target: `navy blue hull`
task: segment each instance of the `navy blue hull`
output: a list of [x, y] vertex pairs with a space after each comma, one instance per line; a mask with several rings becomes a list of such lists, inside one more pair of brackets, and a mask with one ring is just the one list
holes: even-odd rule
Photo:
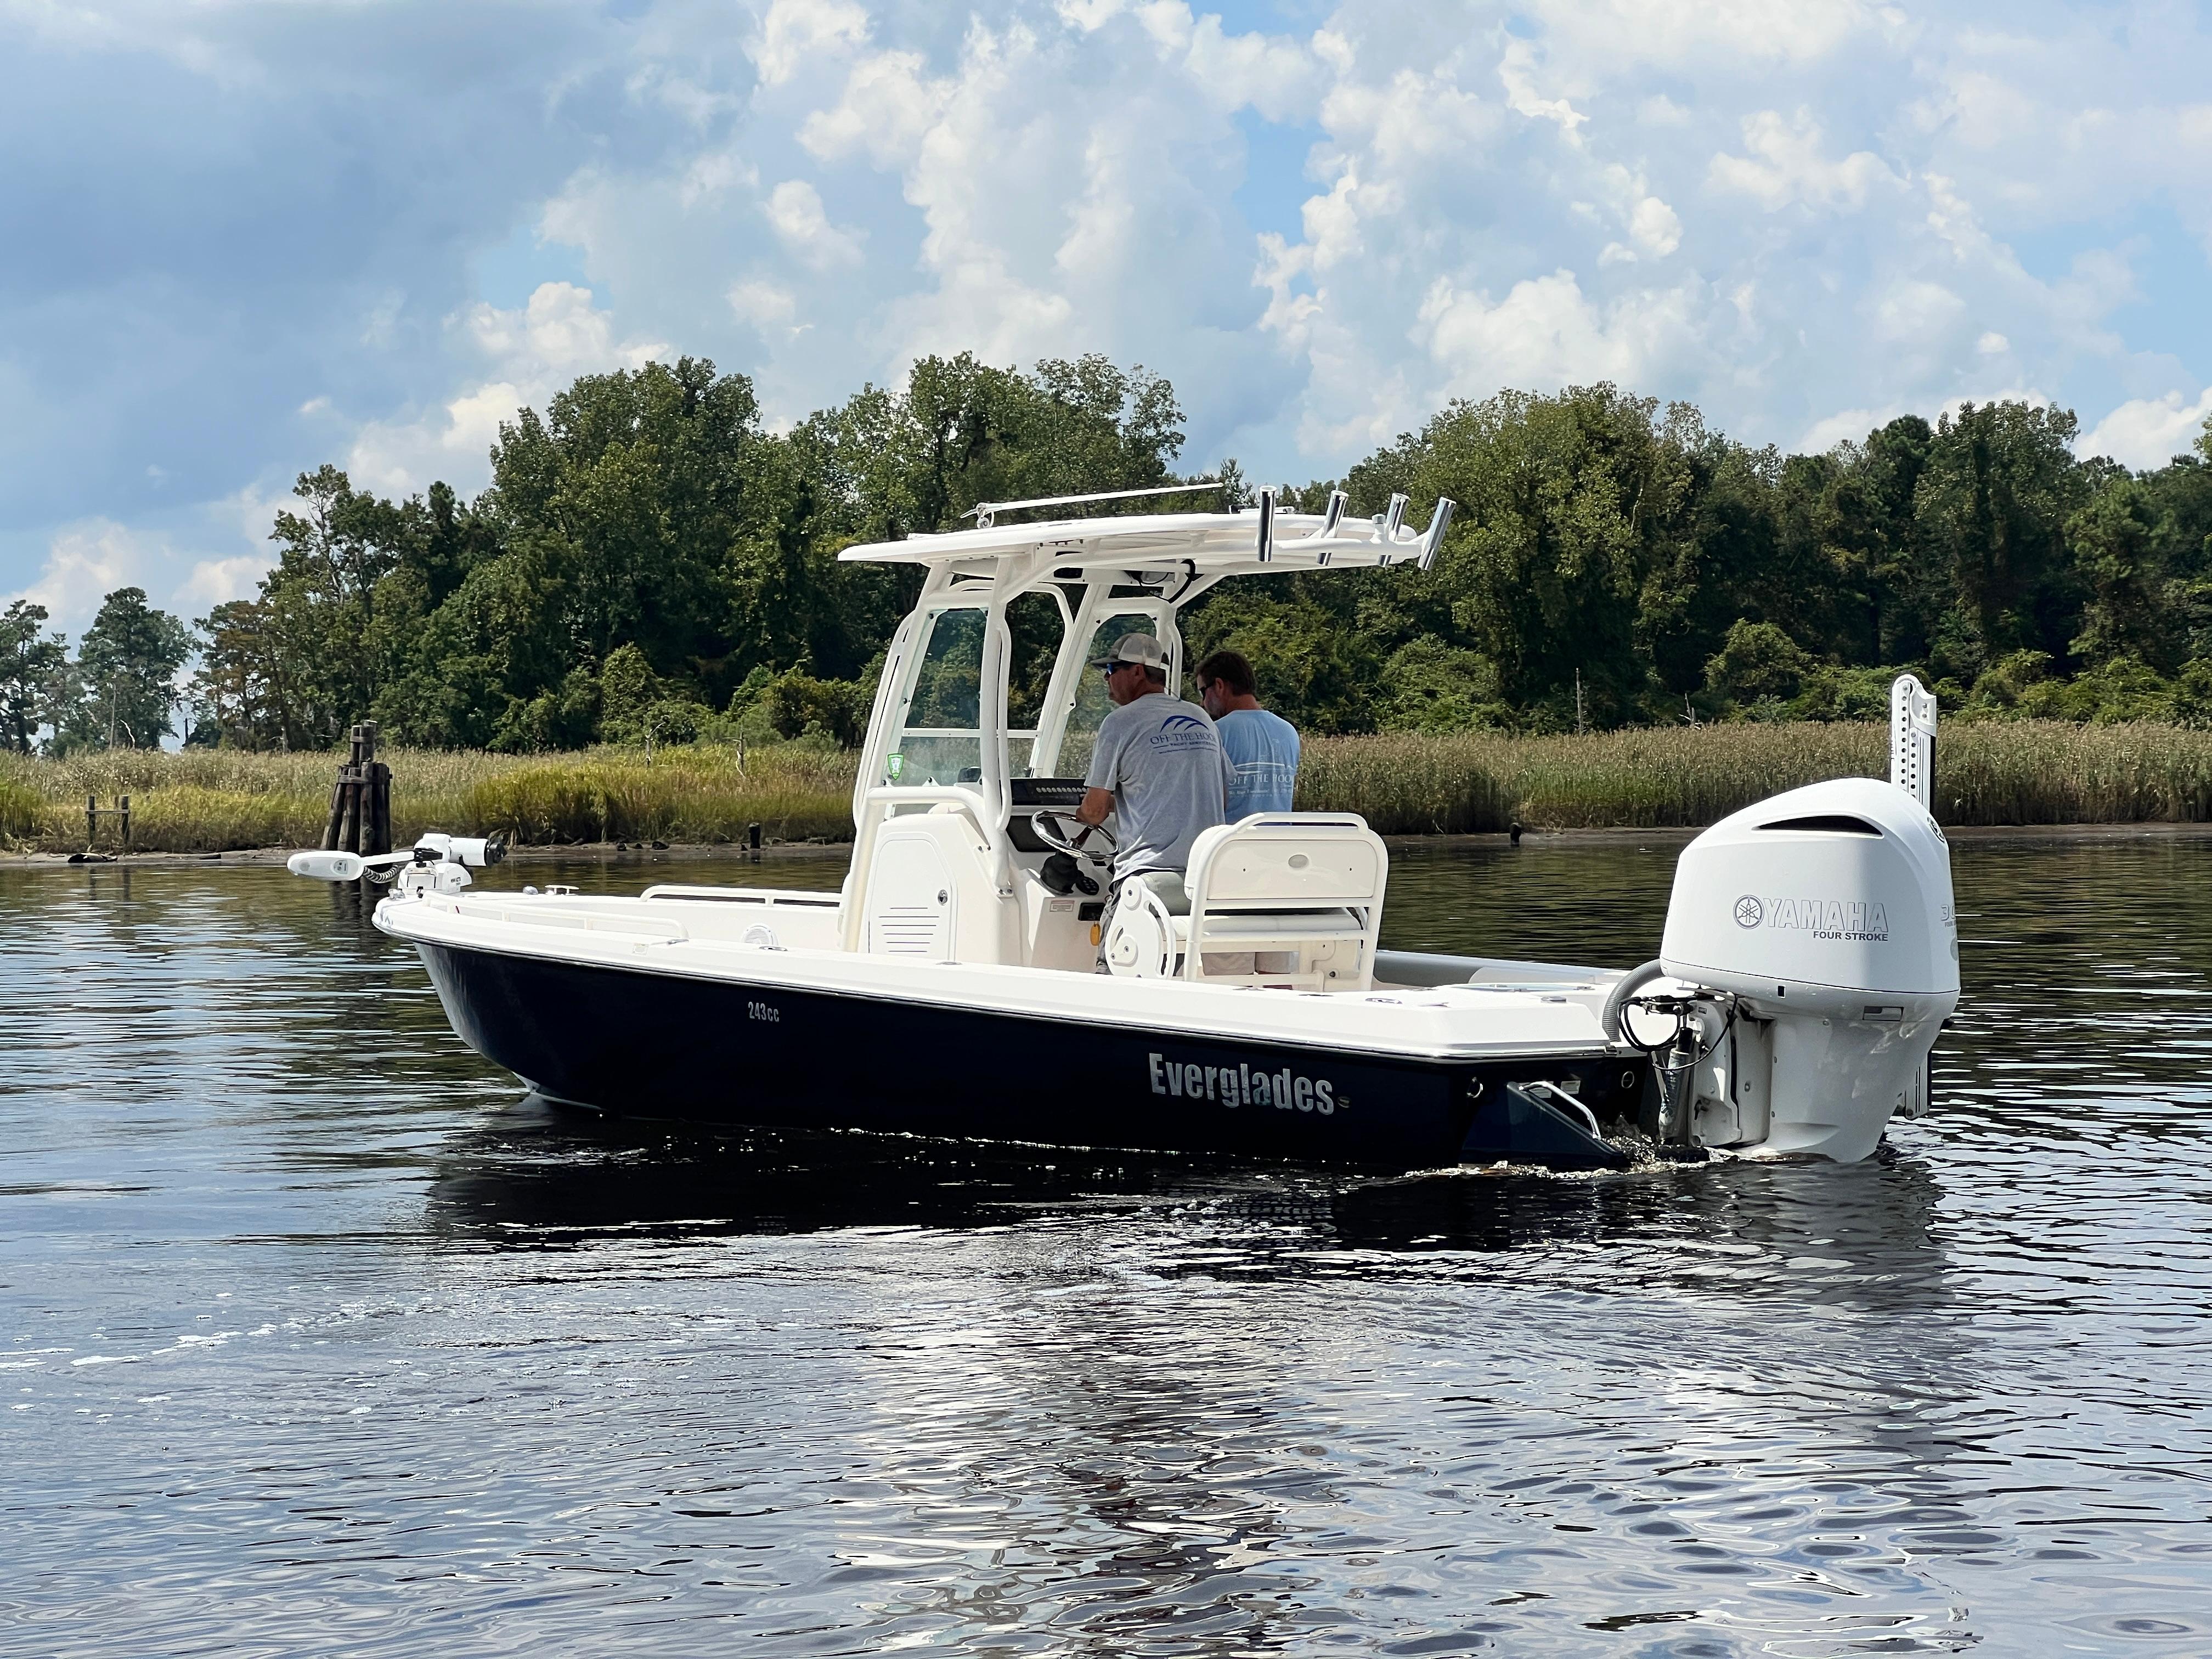
[[969, 1009], [949, 1009], [841, 994], [701, 981], [423, 944], [419, 947], [459, 1033], [474, 1049], [555, 1097], [616, 1113], [738, 1123], [1235, 1154], [1409, 1167], [1508, 1157], [1571, 1167], [1604, 1167], [1610, 1150], [1503, 1107], [1509, 1082], [1538, 1079], [1570, 1084], [1604, 1118], [1634, 1115], [1641, 1083], [1635, 1073], [1601, 1054], [1477, 1064], [1399, 1060], [1356, 1053], [1168, 1032], [1148, 1033]]

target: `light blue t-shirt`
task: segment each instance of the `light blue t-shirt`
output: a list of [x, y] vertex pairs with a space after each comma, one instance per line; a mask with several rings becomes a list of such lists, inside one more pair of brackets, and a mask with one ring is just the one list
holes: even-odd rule
[[1217, 724], [1220, 742], [1234, 771], [1227, 798], [1226, 820], [1232, 824], [1254, 813], [1291, 811], [1300, 747], [1297, 730], [1288, 722], [1266, 709], [1230, 711]]

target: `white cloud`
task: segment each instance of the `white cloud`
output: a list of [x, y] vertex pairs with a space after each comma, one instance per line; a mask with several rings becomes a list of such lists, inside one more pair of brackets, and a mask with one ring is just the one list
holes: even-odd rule
[[851, 0], [772, 0], [757, 39], [749, 48], [763, 81], [773, 87], [792, 80], [812, 57], [841, 55], [866, 43], [871, 27], [866, 10]]
[[1927, 347], [1938, 346], [1963, 320], [1967, 307], [1960, 295], [1941, 283], [1918, 279], [1901, 280], [1875, 298], [1870, 308], [1870, 318], [1876, 337], [1892, 343]]
[[927, 75], [925, 60], [916, 52], [893, 52], [874, 54], [856, 65], [848, 75], [836, 104], [809, 113], [799, 129], [799, 142], [817, 160], [834, 162], [861, 151], [879, 167], [904, 162], [938, 118], [947, 95], [945, 88]]
[[787, 325], [797, 314], [797, 301], [790, 290], [765, 279], [737, 283], [728, 289], [727, 298], [732, 309], [741, 320], [759, 328]]
[[686, 165], [677, 198], [684, 210], [693, 210], [736, 191], [757, 185], [758, 170], [746, 157], [734, 150], [710, 151], [695, 157]]
[[[0, 597], [0, 608], [18, 599], [46, 607], [50, 627], [76, 637], [90, 623], [106, 596], [120, 587], [137, 586], [148, 592], [152, 605], [191, 622], [216, 604], [250, 596], [273, 561], [261, 551], [194, 558], [168, 532], [132, 527], [103, 517], [67, 525], [51, 537], [38, 577], [21, 591]], [[253, 545], [262, 545], [277, 504], [271, 500], [234, 503], [242, 526]]]
[[1584, 295], [1573, 272], [1565, 270], [1517, 283], [1495, 305], [1480, 295], [1457, 292], [1447, 279], [1432, 287], [1420, 314], [1431, 355], [1445, 370], [1458, 395], [1482, 396], [1499, 386], [1554, 389], [1570, 384], [1609, 380], [1637, 385], [1649, 368], [1692, 331], [1689, 297], [1678, 291], [1639, 294], [1601, 307]]
[[501, 422], [511, 420], [522, 405], [538, 407], [580, 374], [638, 367], [672, 354], [665, 343], [618, 337], [611, 313], [596, 307], [591, 289], [559, 282], [539, 284], [524, 306], [508, 310], [481, 303], [449, 319], [447, 326], [475, 371], [462, 387], [412, 420], [367, 422], [356, 433], [345, 467], [356, 489], [398, 495], [415, 493], [441, 478], [465, 489], [476, 488], [488, 474], [488, 455]]
[[787, 180], [775, 186], [765, 209], [770, 223], [787, 247], [800, 262], [818, 271], [860, 263], [862, 235], [835, 228], [829, 221], [818, 191], [805, 180]]
[[1796, 203], [1817, 209], [1860, 208], [1877, 183], [1897, 182], [1890, 169], [1870, 151], [1856, 151], [1835, 162], [1824, 158], [1822, 129], [1809, 110], [1802, 109], [1788, 122], [1777, 112], [1766, 109], [1747, 118], [1742, 123], [1743, 141], [1752, 156], [1715, 155], [1709, 173], [1716, 187], [1751, 196], [1770, 211]]
[[1824, 453], [1843, 442], [1856, 442], [1905, 411], [1900, 405], [1875, 409], [1858, 409], [1839, 411], [1814, 422], [1791, 446], [1796, 453], [1813, 454]]
[[1505, 88], [1507, 105], [1516, 112], [1530, 118], [1554, 121], [1571, 137], [1589, 117], [1576, 110], [1566, 98], [1545, 98], [1536, 88], [1536, 52], [1527, 40], [1516, 40], [1508, 46], [1498, 63], [1498, 77]]
[[175, 596], [175, 604], [188, 619], [204, 616], [218, 605], [254, 597], [259, 580], [270, 567], [270, 560], [254, 555], [243, 555], [227, 558], [206, 559], [196, 562]]
[[1804, 64], [1830, 55], [1869, 27], [1893, 27], [1893, 15], [1856, 0], [1798, 0], [1779, 6], [1765, 0], [1540, 0], [1534, 9], [1551, 35], [1571, 46], [1580, 57], [1645, 70], [1684, 67], [1709, 70], [1734, 60], [1764, 66], [1778, 61]]
[[[1698, 402], [1717, 427], [1751, 441], [1815, 444], [2010, 385], [2107, 414], [2095, 433], [2132, 458], [2169, 448], [2212, 373], [2197, 316], [2212, 228], [2212, 21], [2184, 7], [1979, 14], [1860, 0], [1528, 0], [1526, 4], [1340, 0], [1252, 27], [1210, 0], [978, 0], [955, 9], [854, 0], [659, 0], [543, 10], [522, 34], [463, 7], [441, 15], [439, 49], [374, 9], [103, 2], [13, 13], [23, 87], [55, 86], [56, 144], [0, 172], [0, 210], [44, 199], [114, 202], [144, 255], [118, 276], [100, 212], [59, 223], [32, 299], [0, 301], [0, 486], [16, 526], [0, 538], [0, 587], [38, 580], [57, 540], [100, 521], [192, 548], [162, 583], [214, 583], [259, 541], [283, 481], [330, 458], [380, 491], [481, 483], [498, 422], [583, 373], [629, 364], [667, 343], [754, 377], [771, 420], [787, 420], [894, 376], [920, 352], [973, 350], [998, 363], [1098, 350], [1170, 374], [1188, 411], [1193, 465], [1236, 452], [1261, 477], [1333, 473], [1457, 396], [1611, 375], [1635, 391]], [[118, 112], [99, 100], [123, 53], [155, 98]], [[216, 210], [225, 252], [197, 276], [178, 259]], [[320, 185], [331, 153], [354, 157], [365, 185], [333, 206]]]
[[2106, 455], [2136, 471], [2165, 465], [2173, 455], [2191, 452], [2212, 416], [2212, 386], [2191, 403], [2177, 390], [2158, 398], [2130, 399], [2116, 407], [2077, 441], [2076, 453], [2082, 455]]
[[1681, 222], [1673, 208], [1656, 197], [1646, 197], [1638, 203], [1631, 216], [1630, 232], [1632, 238], [1644, 252], [1660, 258], [1671, 254], [1680, 246], [1682, 235]]
[[9, 602], [20, 599], [46, 608], [52, 626], [76, 635], [89, 623], [106, 594], [122, 586], [145, 586], [150, 573], [165, 562], [168, 551], [165, 539], [139, 532], [109, 519], [97, 518], [67, 526], [52, 538], [40, 574], [26, 589], [8, 596]]

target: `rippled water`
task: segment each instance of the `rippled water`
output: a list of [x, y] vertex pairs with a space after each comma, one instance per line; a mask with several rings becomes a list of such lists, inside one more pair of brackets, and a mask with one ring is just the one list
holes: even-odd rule
[[[846, 1653], [931, 1644], [966, 1654], [1454, 1653], [1796, 1656], [1921, 1650], [2199, 1656], [2212, 1651], [2212, 1357], [2206, 1347], [2212, 841], [1963, 841], [1957, 848], [1967, 999], [1939, 1057], [1939, 1109], [1861, 1168], [1729, 1165], [1597, 1178], [1377, 1177], [1176, 1160], [611, 1125], [532, 1103], [452, 1039], [420, 970], [332, 892], [266, 869], [5, 871], [0, 887], [0, 1651], [30, 1653]], [[1632, 964], [1654, 948], [1674, 843], [1400, 850], [1389, 943]], [[828, 885], [835, 865], [768, 865], [764, 878]], [[648, 873], [635, 863], [562, 876], [622, 889]]]

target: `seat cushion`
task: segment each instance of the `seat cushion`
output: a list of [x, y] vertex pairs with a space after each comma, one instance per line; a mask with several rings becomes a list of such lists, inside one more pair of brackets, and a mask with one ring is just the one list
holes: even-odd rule
[[1139, 872], [1127, 879], [1141, 882], [1157, 896], [1170, 915], [1187, 916], [1190, 914], [1191, 906], [1183, 875], [1178, 872], [1164, 870]]

